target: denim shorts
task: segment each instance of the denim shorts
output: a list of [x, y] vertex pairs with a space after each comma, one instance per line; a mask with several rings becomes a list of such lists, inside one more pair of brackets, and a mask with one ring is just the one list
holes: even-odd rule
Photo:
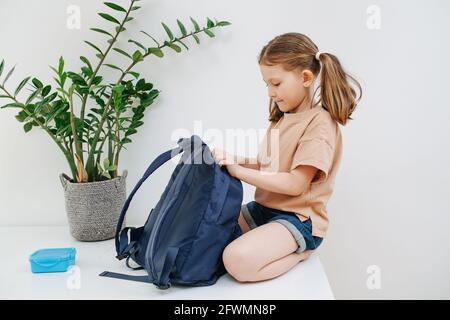
[[244, 218], [251, 229], [255, 228], [264, 224], [271, 222], [278, 222], [282, 224], [291, 232], [299, 246], [296, 252], [301, 253], [307, 250], [314, 250], [318, 248], [322, 242], [323, 238], [314, 236], [312, 234], [312, 223], [311, 218], [302, 222], [295, 213], [266, 207], [254, 201], [241, 205], [241, 210]]

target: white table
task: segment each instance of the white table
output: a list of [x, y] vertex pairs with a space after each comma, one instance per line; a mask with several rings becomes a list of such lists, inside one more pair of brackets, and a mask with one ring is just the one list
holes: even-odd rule
[[[124, 260], [118, 261], [115, 257], [114, 239], [100, 242], [79, 242], [71, 237], [67, 227], [0, 227], [0, 248], [2, 255], [0, 267], [0, 299], [167, 299], [176, 300], [180, 299], [197, 300], [236, 299], [240, 300], [253, 299], [293, 300], [316, 299], [334, 299], [333, 295], [324, 270], [318, 257], [315, 253], [306, 260], [301, 262], [288, 272], [276, 278], [267, 281], [248, 283], [240, 283], [236, 281], [228, 274], [223, 275], [215, 285], [203, 287], [183, 287], [174, 285], [167, 290], [159, 290], [152, 284], [127, 281], [97, 276], [104, 270], [139, 275], [145, 274], [145, 270], [131, 271], [124, 265]], [[32, 274], [28, 258], [37, 249], [53, 247], [73, 247], [77, 248], [76, 267], [65, 273]]]

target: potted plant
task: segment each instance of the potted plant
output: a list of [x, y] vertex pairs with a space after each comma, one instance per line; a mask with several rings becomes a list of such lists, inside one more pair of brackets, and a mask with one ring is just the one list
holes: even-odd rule
[[[0, 108], [18, 108], [16, 119], [23, 124], [23, 128], [26, 133], [36, 127], [43, 129], [55, 143], [66, 159], [70, 169], [70, 177], [64, 173], [60, 174], [65, 196], [65, 204], [71, 233], [74, 238], [83, 241], [96, 241], [114, 238], [117, 221], [126, 198], [125, 182], [127, 171], [123, 171], [122, 176], [118, 175], [120, 154], [125, 145], [132, 142], [131, 137], [143, 123], [145, 110], [151, 105], [161, 92], [132, 69], [151, 55], [162, 58], [164, 54], [162, 48], [170, 48], [178, 53], [182, 51], [181, 46], [189, 49], [182, 40], [191, 37], [200, 45], [198, 34], [203, 32], [210, 37], [216, 36], [211, 29], [229, 25], [228, 21], [212, 21], [208, 16], [206, 27], [200, 27], [196, 20], [190, 17], [194, 30], [188, 33], [183, 23], [176, 19], [182, 36], [176, 37], [170, 28], [161, 22], [169, 38], [161, 44], [145, 31], [140, 31], [157, 45], [149, 46], [130, 38], [128, 42], [137, 48], [131, 52], [117, 46], [117, 40], [134, 18], [133, 14], [140, 9], [139, 0], [131, 0], [127, 9], [113, 2], [104, 2], [111, 13], [98, 13], [100, 17], [113, 25], [114, 29], [91, 28], [92, 31], [103, 34], [107, 39], [103, 49], [88, 40], [84, 42], [96, 51], [97, 60], [92, 61], [85, 56], [81, 56], [82, 66], [79, 72], [68, 71], [62, 56], [55, 67], [51, 67], [55, 75], [55, 87], [44, 83], [36, 77], [27, 77], [20, 82], [14, 91], [8, 89], [6, 83], [14, 71], [15, 65], [2, 77], [5, 64], [4, 59], [0, 64], [0, 101], [6, 101]], [[117, 79], [111, 82], [104, 79], [100, 72], [106, 67], [118, 71]], [[130, 64], [122, 68], [114, 64], [112, 53], [127, 56]], [[31, 92], [24, 97], [21, 93], [27, 85]]]

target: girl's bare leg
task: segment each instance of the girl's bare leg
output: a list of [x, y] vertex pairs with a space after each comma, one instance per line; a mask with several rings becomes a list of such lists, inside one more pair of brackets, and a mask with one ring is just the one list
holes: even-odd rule
[[241, 215], [238, 219], [244, 234], [229, 244], [225, 249], [223, 253], [223, 261], [228, 273], [237, 280], [242, 282], [267, 280], [278, 276], [286, 272], [299, 262], [309, 257], [312, 251], [308, 250], [300, 254], [296, 253], [298, 245], [293, 236], [287, 228], [281, 224], [276, 222], [271, 222], [260, 226], [251, 230], [244, 232], [248, 226]]

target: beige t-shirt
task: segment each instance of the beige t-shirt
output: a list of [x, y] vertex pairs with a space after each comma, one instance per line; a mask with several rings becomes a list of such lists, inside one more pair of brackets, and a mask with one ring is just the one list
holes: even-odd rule
[[311, 233], [315, 236], [325, 237], [329, 222], [326, 205], [332, 193], [337, 171], [340, 163], [342, 152], [342, 140], [339, 125], [320, 104], [313, 108], [304, 110], [298, 113], [285, 113], [276, 123], [272, 122], [258, 148], [258, 163], [263, 174], [267, 174], [279, 172], [289, 172], [300, 165], [310, 165], [319, 169], [306, 191], [297, 196], [288, 195], [272, 192], [259, 188], [255, 190], [255, 201], [267, 207], [296, 213], [302, 222], [311, 218], [313, 228]]

